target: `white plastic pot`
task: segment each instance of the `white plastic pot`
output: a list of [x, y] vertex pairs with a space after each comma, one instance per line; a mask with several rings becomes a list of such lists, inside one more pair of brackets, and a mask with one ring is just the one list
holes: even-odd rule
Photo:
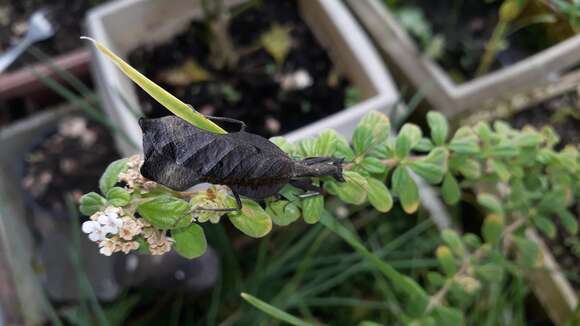
[[[333, 115], [289, 133], [287, 137], [293, 141], [314, 135], [326, 128], [333, 128], [347, 136], [351, 134], [359, 119], [366, 113], [372, 110], [388, 112], [392, 109], [399, 95], [388, 72], [368, 38], [340, 0], [299, 0], [302, 16], [322, 45], [326, 47], [335, 64], [343, 71], [352, 84], [362, 91], [364, 100]], [[90, 11], [87, 18], [88, 34], [104, 44], [123, 58], [134, 49], [144, 44], [153, 44], [168, 40], [189, 25], [190, 21], [202, 18], [201, 0], [123, 0], [105, 4]], [[134, 84], [126, 77], [106, 58], [98, 52], [93, 66], [97, 85], [105, 108], [108, 113], [129, 136], [134, 143], [141, 144], [141, 132], [131, 108], [138, 108], [139, 104]], [[128, 155], [139, 151], [117, 136], [118, 146], [123, 154]], [[244, 2], [240, 0], [226, 0], [226, 4], [230, 6]]]

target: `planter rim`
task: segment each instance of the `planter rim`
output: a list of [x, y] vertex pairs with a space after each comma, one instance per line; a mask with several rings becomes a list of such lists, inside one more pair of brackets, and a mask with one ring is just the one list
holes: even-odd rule
[[[373, 95], [354, 106], [342, 110], [335, 114], [305, 126], [287, 134], [291, 139], [296, 140], [316, 134], [325, 128], [334, 128], [348, 135], [354, 127], [352, 120], [371, 110], [379, 110], [388, 113], [400, 97], [390, 76], [379, 55], [362, 29], [344, 5], [338, 0], [308, 0], [308, 2], [317, 5], [327, 14], [332, 25], [362, 68], [360, 73], [364, 75], [371, 86]], [[95, 58], [93, 64], [94, 74], [105, 106], [116, 121], [123, 121], [123, 128], [136, 144], [140, 144], [140, 136], [141, 132], [136, 119], [128, 107], [138, 107], [135, 97], [122, 99], [120, 90], [129, 83], [126, 94], [133, 97], [136, 86], [131, 84], [125, 76], [121, 76], [117, 70], [116, 66], [102, 55], [94, 50]], [[146, 0], [123, 0], [102, 5], [91, 9], [87, 15], [87, 27], [90, 36], [100, 41], [123, 58], [124, 54], [116, 51], [115, 42], [105, 23], [107, 19], [120, 10], [134, 9], [143, 15], [144, 8], [140, 7], [151, 2]], [[130, 154], [136, 151], [118, 141], [122, 154]], [[230, 5], [243, 2], [245, 0], [229, 0]], [[179, 17], [175, 19], [182, 22], [184, 17]]]
[[[436, 61], [423, 55], [411, 37], [398, 23], [388, 7], [377, 0], [360, 1], [356, 0], [345, 0], [349, 5], [368, 32], [376, 42], [378, 48], [400, 67], [403, 74], [411, 80], [418, 88], [426, 91], [426, 96], [436, 108], [450, 117], [474, 108], [490, 98], [496, 98], [508, 93], [527, 90], [529, 87], [544, 84], [555, 77], [559, 72], [580, 62], [580, 34], [572, 37], [515, 63], [507, 67], [461, 83], [455, 83]], [[427, 80], [430, 84], [424, 85]]]

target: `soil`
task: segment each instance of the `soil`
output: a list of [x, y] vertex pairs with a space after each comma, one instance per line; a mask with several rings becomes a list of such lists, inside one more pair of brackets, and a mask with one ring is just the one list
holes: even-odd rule
[[[41, 8], [47, 8], [51, 10], [52, 14], [52, 21], [58, 24], [58, 28], [56, 33], [53, 37], [35, 44], [36, 47], [51, 56], [61, 54], [78, 48], [81, 44], [79, 38], [82, 34], [83, 25], [85, 13], [89, 8], [105, 1], [103, 0], [0, 0], [0, 53], [4, 52], [12, 45], [16, 43], [25, 35], [28, 28], [28, 20], [35, 11]], [[6, 70], [15, 70], [28, 64], [38, 62], [32, 55], [25, 53]]]
[[[300, 16], [297, 1], [286, 0], [282, 1], [264, 1], [233, 16], [229, 28], [229, 34], [240, 57], [238, 63], [230, 68], [216, 68], [210, 61], [206, 23], [194, 22], [183, 32], [168, 42], [154, 47], [141, 47], [132, 52], [128, 58], [131, 64], [170, 92], [206, 115], [229, 117], [244, 121], [248, 124], [248, 131], [268, 137], [288, 132], [341, 110], [353, 101], [353, 90], [345, 79], [335, 70], [327, 52], [317, 41]], [[258, 46], [261, 35], [271, 29], [274, 24], [290, 28], [291, 48], [282, 65], [278, 66], [275, 61], [263, 47]], [[182, 65], [189, 60], [194, 61], [211, 75], [209, 80], [193, 82], [182, 85], [168, 82], [163, 76], [170, 68]], [[140, 99], [145, 114], [149, 117], [167, 116], [167, 111], [141, 90]], [[311, 81], [304, 87], [287, 87], [280, 81], [298, 72]]]
[[[399, 8], [417, 8], [421, 10], [434, 35], [441, 35], [444, 39], [444, 47], [441, 56], [435, 59], [450, 75], [457, 82], [467, 81], [475, 77], [475, 73], [484, 52], [487, 41], [489, 40], [498, 21], [499, 7], [503, 1], [487, 1], [475, 0], [453, 1], [453, 5], [446, 1], [431, 1], [411, 0], [402, 2], [405, 6], [399, 5], [394, 7], [395, 14]], [[490, 69], [492, 71], [508, 66], [549, 47], [574, 34], [564, 18], [553, 24], [531, 24], [508, 35], [505, 48], [498, 52], [496, 59]], [[518, 19], [512, 24], [512, 27], [538, 16], [553, 13], [542, 5], [530, 0]], [[420, 45], [419, 38], [416, 43]]]
[[[510, 120], [514, 127], [521, 128], [528, 124], [538, 128], [548, 125], [552, 127], [560, 137], [561, 141], [555, 148], [560, 149], [567, 145], [580, 144], [580, 100], [577, 92], [573, 92], [554, 98], [514, 115]], [[575, 275], [569, 279], [576, 291], [580, 291], [580, 242], [576, 241], [575, 245], [572, 243], [573, 239], [577, 239], [579, 235], [570, 235], [562, 226], [558, 217], [554, 215], [553, 220], [557, 227], [557, 236], [553, 239], [549, 239], [542, 233], [540, 233], [546, 243], [554, 255], [556, 260], [565, 272]], [[576, 212], [576, 217], [579, 225], [580, 223], [580, 207]]]
[[56, 217], [67, 217], [65, 196], [72, 194], [77, 201], [84, 193], [95, 191], [100, 177], [110, 162], [118, 158], [110, 131], [104, 127], [81, 117], [75, 117], [63, 120], [56, 131], [52, 132], [30, 151], [25, 158], [24, 165], [24, 176], [22, 182], [22, 186], [39, 206], [49, 211]]

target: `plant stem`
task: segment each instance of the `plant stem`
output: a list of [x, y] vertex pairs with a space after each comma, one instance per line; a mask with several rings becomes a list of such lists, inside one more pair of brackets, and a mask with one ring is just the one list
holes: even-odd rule
[[492, 35], [490, 39], [487, 43], [485, 47], [485, 51], [476, 72], [476, 77], [482, 76], [488, 72], [498, 53], [500, 45], [502, 42], [508, 29], [508, 23], [503, 21], [499, 21], [494, 30]]

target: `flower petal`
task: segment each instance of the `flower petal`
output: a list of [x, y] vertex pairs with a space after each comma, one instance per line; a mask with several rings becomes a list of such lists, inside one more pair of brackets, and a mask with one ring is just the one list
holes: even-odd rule
[[92, 221], [87, 221], [83, 223], [81, 228], [83, 233], [91, 233], [98, 229], [100, 229], [100, 225], [98, 222]]

